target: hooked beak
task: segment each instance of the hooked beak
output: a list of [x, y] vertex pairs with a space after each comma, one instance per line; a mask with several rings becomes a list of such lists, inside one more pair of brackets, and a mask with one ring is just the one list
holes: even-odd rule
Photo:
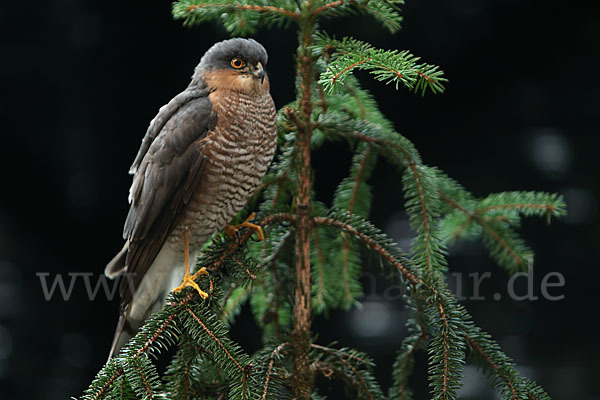
[[261, 81], [261, 85], [264, 81], [264, 79], [266, 74], [263, 68], [261, 68], [253, 72], [253, 76]]
[[260, 62], [259, 62], [256, 67], [256, 68], [252, 73], [255, 78], [260, 79], [261, 83], [261, 85], [264, 81], [266, 74], [266, 73]]

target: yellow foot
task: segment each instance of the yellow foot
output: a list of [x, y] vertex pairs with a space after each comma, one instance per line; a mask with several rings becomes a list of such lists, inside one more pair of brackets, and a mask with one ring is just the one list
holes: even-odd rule
[[[200, 269], [193, 277], [188, 273], [184, 275], [184, 278], [181, 285], [174, 289], [174, 292], [177, 293], [181, 291], [187, 287], [191, 287], [195, 289], [204, 300], [208, 297], [208, 294], [201, 289], [198, 284], [194, 281], [194, 277], [199, 274], [201, 275], [203, 274], [208, 274], [205, 268]], [[199, 272], [203, 272], [202, 274]]]
[[195, 281], [197, 279], [201, 276], [204, 275], [209, 275], [209, 273], [206, 268], [207, 267], [202, 267], [202, 268], [198, 270], [195, 274], [192, 275], [191, 279]]
[[231, 239], [241, 228], [245, 227], [250, 228], [255, 230], [258, 236], [258, 241], [264, 240], [264, 234], [261, 226], [249, 222], [254, 219], [256, 213], [252, 212], [247, 218], [244, 222], [238, 225], [228, 225], [225, 229], [227, 236]]

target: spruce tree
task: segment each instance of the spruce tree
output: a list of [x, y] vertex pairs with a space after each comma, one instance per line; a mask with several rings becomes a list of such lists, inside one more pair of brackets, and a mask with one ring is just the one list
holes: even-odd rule
[[[448, 270], [447, 245], [458, 238], [483, 241], [493, 259], [510, 274], [529, 268], [533, 253], [516, 232], [523, 216], [559, 217], [565, 214], [565, 205], [560, 195], [535, 192], [503, 192], [478, 198], [439, 169], [424, 164], [416, 148], [380, 113], [376, 101], [351, 73], [361, 69], [396, 88], [421, 94], [443, 92], [446, 80], [441, 69], [406, 51], [379, 49], [352, 37], [334, 38], [318, 28], [318, 21], [358, 14], [370, 15], [392, 33], [400, 29], [402, 0], [305, 1], [279, 0], [206, 1], [180, 0], [173, 4], [173, 15], [189, 26], [217, 20], [233, 35], [251, 35], [262, 27], [294, 26], [299, 36], [296, 58], [296, 100], [278, 110], [279, 151], [250, 207], [258, 209], [256, 220], [265, 230], [266, 238], [261, 243], [249, 240], [253, 232], [243, 231], [236, 239], [217, 234], [207, 245], [196, 267], [206, 267], [213, 273], [197, 282], [211, 295], [204, 301], [192, 290], [170, 296], [167, 306], [151, 317], [124, 349], [104, 366], [80, 399], [248, 399], [321, 398], [314, 384], [317, 373], [345, 383], [349, 397], [363, 399], [413, 399], [408, 382], [415, 364], [415, 352], [427, 353], [428, 372], [431, 395], [433, 399], [456, 399], [465, 363], [473, 363], [483, 370], [502, 399], [550, 399], [536, 383], [518, 374], [514, 363], [488, 334], [481, 330], [447, 287], [443, 274]], [[404, 304], [409, 311], [408, 334], [397, 352], [391, 388], [386, 394], [374, 377], [372, 359], [354, 349], [319, 342], [310, 325], [313, 317], [335, 309], [349, 310], [359, 302], [363, 291], [358, 278], [366, 262], [379, 261], [386, 276], [395, 275], [404, 287]], [[378, 161], [396, 169], [405, 200], [404, 206], [416, 235], [410, 249], [402, 249], [368, 220], [372, 194], [368, 181]], [[354, 157], [347, 177], [339, 183], [331, 205], [316, 201], [312, 185], [311, 152], [329, 140], [350, 148]], [[228, 337], [229, 328], [246, 302], [263, 332], [263, 348], [251, 355]], [[176, 348], [165, 374], [159, 374], [154, 360], [166, 348]]]

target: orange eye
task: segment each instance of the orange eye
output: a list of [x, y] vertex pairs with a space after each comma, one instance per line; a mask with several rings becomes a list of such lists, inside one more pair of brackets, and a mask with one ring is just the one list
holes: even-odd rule
[[243, 67], [244, 65], [244, 63], [242, 59], [236, 57], [231, 60], [231, 66], [237, 69], [239, 69]]

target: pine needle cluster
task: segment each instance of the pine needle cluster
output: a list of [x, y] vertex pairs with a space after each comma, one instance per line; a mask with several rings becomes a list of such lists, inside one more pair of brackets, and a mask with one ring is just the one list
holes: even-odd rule
[[[163, 310], [153, 315], [125, 348], [105, 365], [80, 399], [241, 399], [321, 398], [313, 382], [318, 374], [345, 383], [349, 397], [360, 399], [413, 399], [409, 384], [417, 351], [426, 354], [431, 395], [433, 399], [456, 400], [465, 363], [473, 363], [483, 370], [502, 399], [550, 399], [541, 387], [518, 374], [513, 362], [490, 336], [481, 330], [446, 287], [447, 245], [458, 238], [483, 241], [493, 259], [511, 274], [531, 267], [533, 253], [517, 233], [523, 217], [544, 217], [549, 220], [565, 215], [565, 205], [560, 195], [536, 192], [504, 192], [478, 198], [439, 169], [424, 164], [415, 146], [380, 113], [376, 102], [351, 73], [356, 70], [366, 70], [378, 80], [422, 94], [443, 92], [446, 80], [440, 67], [424, 63], [408, 51], [378, 49], [354, 38], [337, 39], [318, 29], [319, 19], [361, 14], [374, 18], [392, 33], [400, 29], [400, 1], [368, 0], [312, 1], [213, 0], [209, 1], [179, 0], [173, 4], [173, 14], [189, 26], [217, 20], [233, 35], [249, 35], [264, 27], [295, 26], [299, 33], [296, 100], [278, 111], [279, 152], [252, 202], [259, 211], [256, 222], [265, 228], [266, 238], [262, 243], [249, 240], [253, 232], [245, 231], [233, 241], [217, 234], [205, 249], [196, 266], [210, 268], [211, 275], [202, 277], [198, 284], [211, 295], [204, 301], [193, 290], [171, 296]], [[333, 344], [320, 344], [311, 330], [311, 317], [337, 309], [350, 309], [358, 303], [363, 293], [359, 279], [366, 260], [377, 260], [403, 284], [405, 304], [410, 311], [408, 334], [399, 348], [392, 372], [393, 384], [386, 394], [375, 378], [373, 361], [365, 353]], [[416, 235], [410, 249], [402, 249], [368, 220], [373, 195], [369, 180], [378, 161], [397, 169], [405, 200], [404, 206]], [[339, 183], [331, 205], [317, 202], [311, 186], [310, 152], [330, 140], [354, 152], [348, 176]], [[229, 338], [229, 329], [245, 303], [249, 305], [263, 333], [263, 348], [251, 355]], [[165, 373], [160, 375], [154, 361], [166, 347], [176, 349]]]

